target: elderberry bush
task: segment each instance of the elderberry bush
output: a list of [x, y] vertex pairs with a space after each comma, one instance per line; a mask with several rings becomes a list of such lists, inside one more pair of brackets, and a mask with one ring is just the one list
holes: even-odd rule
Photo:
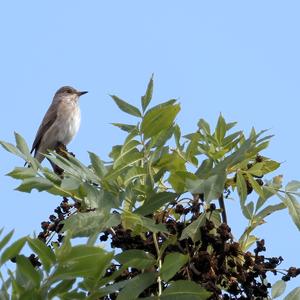
[[[60, 204], [48, 218], [41, 223], [41, 231], [36, 238], [24, 237], [9, 244], [14, 232], [10, 232], [0, 239], [0, 276], [2, 283], [0, 290], [0, 299], [102, 299], [106, 300], [151, 299], [169, 300], [218, 299], [266, 299], [282, 297], [287, 282], [299, 275], [300, 269], [296, 266], [283, 269], [283, 258], [268, 244], [268, 253], [274, 253], [274, 257], [265, 256], [266, 247], [264, 237], [256, 237], [256, 228], [263, 225], [268, 216], [282, 209], [289, 213], [295, 225], [300, 230], [299, 205], [300, 181], [292, 181], [283, 186], [283, 177], [275, 173], [281, 164], [263, 154], [272, 138], [265, 131], [257, 132], [253, 129], [247, 137], [242, 130], [234, 131], [236, 122], [226, 122], [221, 114], [214, 129], [203, 119], [199, 119], [194, 132], [182, 136], [180, 127], [175, 121], [181, 105], [173, 99], [149, 108], [153, 92], [153, 78], [151, 78], [145, 94], [141, 98], [141, 108], [136, 107], [114, 95], [112, 99], [120, 109], [135, 118], [130, 124], [112, 123], [126, 134], [123, 144], [112, 146], [109, 162], [104, 162], [97, 154], [89, 152], [90, 161], [87, 166], [79, 160], [62, 145], [54, 151], [47, 153], [52, 169], [40, 164], [30, 154], [27, 144], [20, 134], [15, 134], [16, 144], [0, 141], [4, 149], [26, 161], [30, 167], [16, 167], [7, 175], [21, 181], [17, 191], [30, 193], [34, 189], [49, 194], [49, 201], [58, 196]], [[240, 237], [233, 236], [231, 229], [231, 220], [227, 218], [226, 205], [229, 197], [237, 199], [243, 216], [249, 223]], [[300, 288], [296, 288], [283, 299], [287, 300], [300, 298]], [[80, 245], [77, 241], [77, 237], [86, 238]], [[270, 275], [275, 275], [277, 282], [270, 280]]]

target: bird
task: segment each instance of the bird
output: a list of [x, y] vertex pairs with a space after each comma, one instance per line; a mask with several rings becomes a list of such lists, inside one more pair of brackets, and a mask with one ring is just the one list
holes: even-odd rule
[[77, 133], [80, 126], [81, 117], [79, 105], [79, 98], [83, 95], [87, 93], [87, 91], [79, 91], [70, 86], [63, 86], [57, 90], [53, 98], [53, 100], [46, 113], [39, 127], [32, 145], [31, 154], [34, 152], [34, 156], [41, 164], [49, 150], [55, 150], [60, 145], [67, 146]]

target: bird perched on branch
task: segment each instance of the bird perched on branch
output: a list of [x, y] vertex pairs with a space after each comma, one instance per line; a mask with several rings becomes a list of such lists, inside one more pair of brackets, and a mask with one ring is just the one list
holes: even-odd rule
[[68, 86], [63, 86], [55, 94], [52, 102], [46, 113], [38, 130], [34, 141], [32, 147], [31, 153], [34, 152], [34, 157], [40, 162], [42, 162], [48, 150], [55, 150], [60, 144], [65, 146], [71, 141], [78, 131], [80, 124], [80, 118], [79, 97], [87, 93], [87, 91], [79, 91], [72, 87]]

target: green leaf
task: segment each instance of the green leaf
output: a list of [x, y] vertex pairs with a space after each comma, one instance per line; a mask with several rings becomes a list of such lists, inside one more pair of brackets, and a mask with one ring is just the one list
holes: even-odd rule
[[51, 277], [51, 281], [55, 282], [56, 281], [75, 278], [78, 277], [91, 278], [96, 279], [101, 276], [109, 265], [113, 257], [113, 253], [109, 253], [102, 249], [98, 247], [94, 247], [85, 245], [79, 245], [71, 248], [66, 254], [58, 256], [58, 260], [59, 259], [57, 268]]
[[113, 169], [117, 169], [119, 167], [124, 166], [122, 167], [127, 166], [140, 160], [143, 158], [143, 153], [139, 152], [135, 147], [137, 146], [135, 144], [134, 148], [130, 149], [130, 151], [126, 151], [124, 152], [115, 160]]
[[263, 219], [272, 213], [276, 211], [278, 211], [286, 208], [286, 205], [283, 203], [278, 203], [280, 204], [270, 205], [269, 205], [260, 211], [255, 217], [258, 218]]
[[247, 174], [247, 177], [251, 185], [255, 191], [261, 198], [265, 198], [264, 191], [263, 189], [252, 176], [253, 175]]
[[125, 211], [121, 216], [122, 220], [122, 225], [127, 229], [131, 229], [135, 234], [139, 234], [143, 232], [150, 231], [154, 233], [161, 232], [167, 232], [165, 225], [161, 224], [156, 224], [154, 220], [146, 217], [144, 217], [134, 213], [130, 213], [129, 211]]
[[209, 158], [210, 159], [207, 159], [203, 160], [200, 166], [197, 170], [195, 174], [200, 178], [204, 180], [212, 169], [213, 165], [213, 160]]
[[6, 175], [16, 179], [23, 179], [28, 178], [35, 177], [37, 173], [37, 171], [32, 168], [24, 167], [17, 167]]
[[296, 198], [291, 194], [287, 192], [285, 197], [279, 194], [279, 193], [277, 194], [284, 204], [287, 206], [289, 213], [298, 229], [300, 230], [300, 205]]
[[72, 287], [76, 280], [77, 279], [71, 279], [69, 280], [67, 279], [60, 282], [60, 283], [49, 291], [48, 298], [51, 299], [56, 296], [64, 295], [65, 294], [69, 292], [69, 291]]
[[283, 299], [286, 300], [299, 300], [300, 298], [300, 287], [294, 289]]
[[170, 202], [174, 200], [177, 196], [177, 194], [168, 192], [161, 192], [163, 193], [158, 193], [153, 195], [149, 198], [146, 199], [143, 205], [135, 210], [135, 213], [137, 213], [141, 215], [146, 215], [150, 214], [154, 212], [158, 209], [165, 204]]
[[19, 254], [19, 253], [23, 247], [26, 241], [26, 237], [24, 237], [14, 242], [14, 243], [4, 250], [1, 256], [0, 263], [0, 265], [4, 264], [5, 262]]
[[67, 176], [63, 178], [60, 187], [64, 190], [69, 191], [73, 191], [77, 190], [82, 183], [80, 179], [73, 177], [69, 177]]
[[20, 151], [22, 153], [27, 157], [30, 156], [30, 151], [26, 143], [26, 142], [23, 137], [19, 134], [15, 132], [14, 134], [15, 134], [16, 145], [17, 147]]
[[147, 273], [144, 273], [136, 276], [129, 281], [121, 291], [118, 296], [116, 300], [130, 300], [137, 299], [140, 294], [148, 287], [152, 285], [155, 281], [158, 274], [151, 272]]
[[50, 269], [56, 261], [56, 259], [55, 255], [51, 249], [47, 246], [41, 240], [37, 239], [27, 238], [27, 241], [31, 249], [37, 254], [43, 265], [45, 270], [49, 273]]
[[155, 264], [156, 260], [153, 255], [149, 254], [142, 250], [138, 250], [132, 249], [133, 250], [128, 250], [116, 255], [114, 259], [116, 260], [121, 264], [126, 266], [127, 267], [131, 267], [136, 268], [141, 270], [145, 269], [149, 269], [151, 267]]
[[167, 255], [164, 260], [160, 273], [161, 273], [161, 276], [164, 281], [168, 281], [173, 278], [173, 277], [187, 262], [189, 257], [186, 255], [179, 253], [174, 252]]
[[153, 90], [153, 73], [148, 84], [147, 89], [145, 95], [141, 97], [141, 101], [143, 112], [145, 111], [150, 102], [152, 98]]
[[135, 166], [129, 169], [129, 170], [124, 177], [124, 185], [126, 186], [131, 183], [134, 179], [141, 177], [143, 177], [147, 174], [144, 168], [139, 167]]
[[20, 273], [30, 282], [30, 286], [33, 287], [38, 287], [40, 286], [41, 276], [39, 272], [35, 269], [31, 263], [28, 258], [22, 255], [18, 255], [16, 258], [16, 263]]
[[192, 281], [184, 280], [179, 280], [171, 283], [171, 285], [164, 290], [160, 298], [160, 300], [203, 300], [208, 299], [211, 295], [212, 293], [207, 291], [202, 287], [198, 284]]
[[225, 183], [226, 177], [226, 173], [224, 170], [220, 169], [217, 174], [212, 175], [206, 179], [200, 179], [192, 180], [188, 178], [186, 180], [186, 187], [188, 191], [194, 194], [200, 194], [198, 193], [204, 194], [204, 198], [207, 203], [208, 203], [212, 200], [217, 199], [223, 194]]
[[285, 190], [289, 192], [294, 192], [300, 189], [300, 181], [292, 180], [294, 181], [289, 182], [286, 186]]
[[200, 240], [201, 236], [201, 233], [200, 228], [204, 225], [206, 218], [205, 214], [203, 213], [194, 221], [183, 230], [181, 235], [180, 240], [187, 239], [189, 236], [193, 241], [194, 243], [199, 240]]
[[95, 292], [90, 294], [90, 296], [86, 299], [91, 300], [92, 300], [100, 298], [106, 295], [108, 295], [119, 291], [131, 281], [131, 279], [127, 279], [129, 280], [125, 280], [114, 283], [106, 286]]
[[149, 109], [147, 112], [148, 113], [154, 110], [159, 110], [157, 109], [162, 108], [164, 107], [173, 105], [177, 100], [176, 99], [172, 99], [170, 100], [169, 100], [165, 102], [159, 104]]
[[206, 134], [204, 135], [208, 135], [208, 137], [211, 133], [210, 132], [210, 127], [208, 123], [203, 119], [200, 119], [198, 123], [199, 130], [200, 129]]
[[18, 148], [13, 145], [13, 144], [2, 141], [0, 141], [0, 145], [7, 151], [20, 157], [24, 159], [26, 159], [24, 155]]
[[282, 280], [279, 280], [273, 284], [271, 292], [272, 298], [276, 298], [282, 295], [284, 292], [286, 288], [286, 282]]
[[118, 97], [114, 95], [111, 95], [112, 98], [120, 109], [125, 112], [129, 114], [137, 117], [141, 117], [141, 113], [138, 108], [126, 102]]
[[119, 215], [115, 214], [109, 215], [106, 211], [98, 210], [93, 211], [89, 212], [78, 213], [69, 217], [68, 219], [64, 220], [64, 226], [63, 230], [71, 232], [72, 237], [88, 237], [95, 233], [100, 233], [103, 229], [111, 227], [116, 226], [121, 222]]
[[47, 179], [45, 178], [39, 177], [36, 177], [32, 178], [25, 178], [22, 183], [22, 184], [17, 187], [16, 190], [29, 193], [33, 190], [31, 189], [36, 189], [40, 192], [41, 191], [47, 190], [53, 187], [53, 183]]
[[99, 178], [103, 178], [107, 172], [107, 170], [102, 161], [96, 154], [92, 152], [88, 152], [92, 165], [94, 171]]
[[246, 240], [242, 242], [242, 240], [240, 241], [241, 243], [241, 248], [245, 253], [258, 239], [257, 237], [253, 235], [249, 235]]
[[265, 174], [272, 172], [279, 168], [281, 164], [273, 160], [266, 160], [268, 161], [264, 161], [263, 172]]
[[10, 240], [14, 233], [14, 230], [11, 230], [5, 237], [1, 239], [0, 244], [0, 249], [1, 251]]
[[243, 175], [238, 170], [237, 175], [237, 183], [236, 181], [237, 186], [238, 194], [240, 198], [241, 207], [243, 208], [247, 197], [247, 188], [246, 181]]
[[224, 139], [226, 132], [226, 123], [221, 113], [220, 115], [217, 124], [215, 132], [215, 137], [220, 145], [221, 145]]
[[136, 128], [136, 125], [127, 124], [119, 123], [111, 123], [112, 125], [117, 127], [124, 131], [129, 132], [130, 132]]
[[154, 136], [159, 133], [159, 132], [172, 126], [173, 123], [176, 116], [180, 110], [180, 108], [179, 104], [174, 104], [176, 105], [170, 105], [162, 107], [158, 107], [155, 109], [149, 110], [144, 117], [141, 124], [141, 130], [144, 135], [146, 139]]
[[243, 208], [243, 213], [245, 217], [249, 220], [251, 220], [252, 216], [253, 217], [254, 208], [254, 204], [252, 201], [250, 202], [246, 205]]

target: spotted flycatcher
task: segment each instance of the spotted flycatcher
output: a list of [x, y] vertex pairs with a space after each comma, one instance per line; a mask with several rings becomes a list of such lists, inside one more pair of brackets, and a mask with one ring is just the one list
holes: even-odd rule
[[78, 131], [80, 124], [80, 118], [79, 97], [88, 92], [86, 91], [80, 91], [68, 86], [63, 86], [55, 94], [52, 102], [46, 113], [38, 130], [34, 141], [32, 147], [31, 153], [34, 152], [34, 156], [40, 163], [45, 158], [44, 155], [49, 150], [53, 150], [61, 144], [65, 146], [71, 141]]

